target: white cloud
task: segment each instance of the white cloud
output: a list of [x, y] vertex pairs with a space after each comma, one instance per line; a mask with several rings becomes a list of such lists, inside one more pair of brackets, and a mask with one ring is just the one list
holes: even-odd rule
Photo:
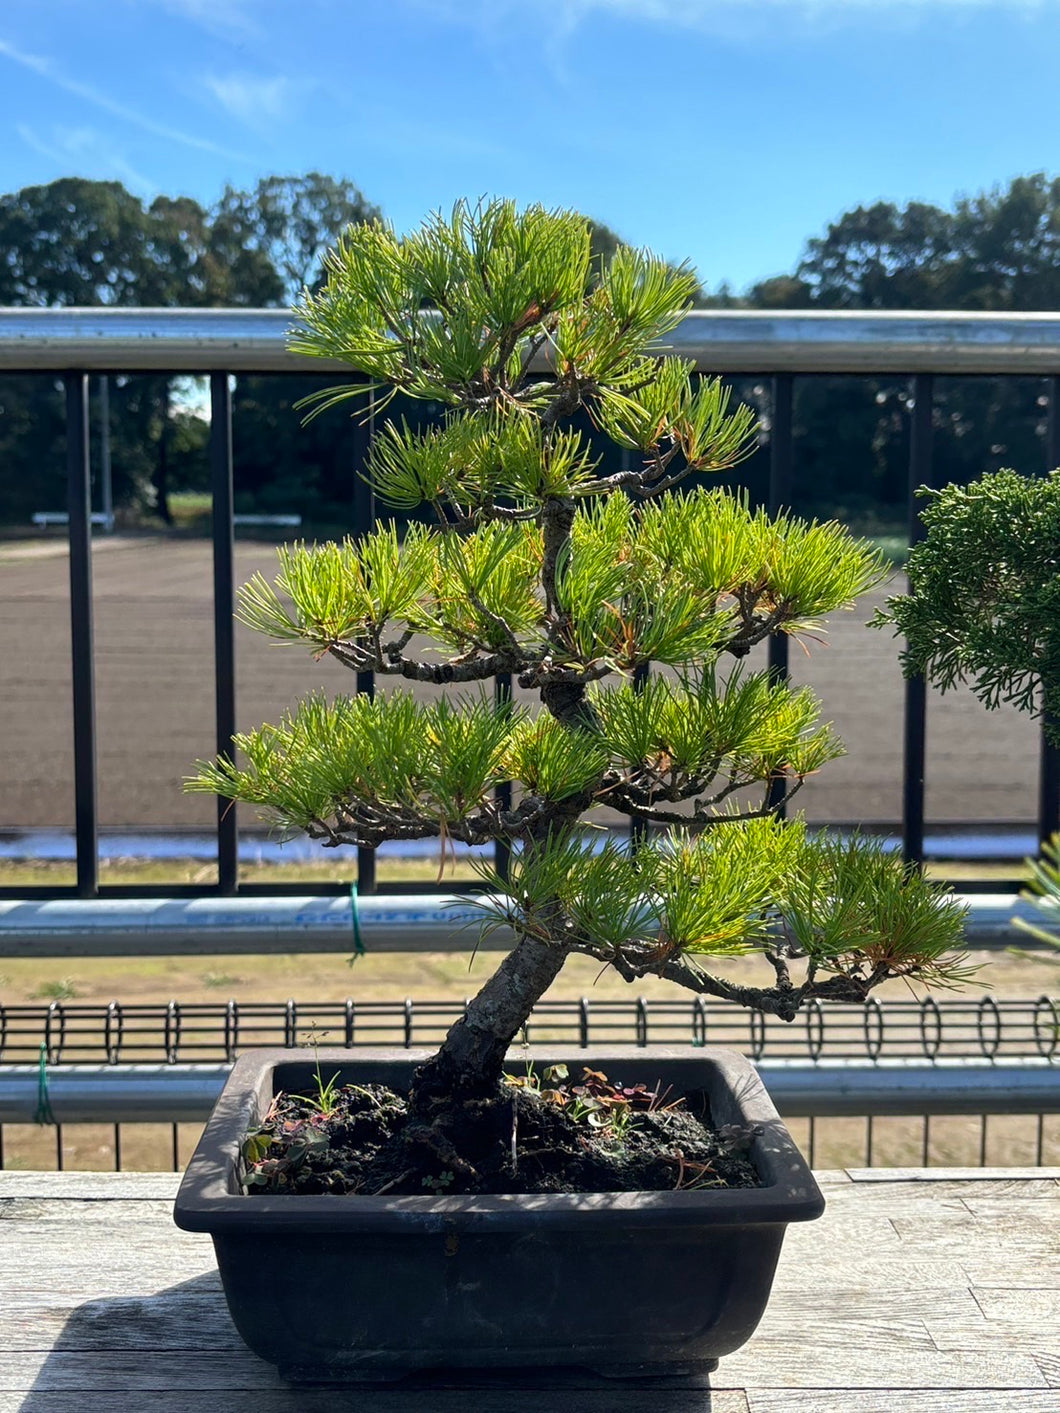
[[153, 135], [178, 144], [240, 161], [252, 161], [249, 157], [191, 133], [158, 123], [135, 110], [117, 102], [91, 85], [65, 76], [49, 58], [24, 52], [5, 40], [0, 39], [0, 55], [41, 77], [66, 92], [104, 111]]
[[929, 17], [943, 11], [1020, 11], [1030, 14], [1060, 10], [1060, 0], [410, 0], [413, 6], [444, 20], [472, 25], [477, 29], [495, 33], [500, 19], [516, 20], [533, 11], [539, 23], [544, 15], [547, 25], [542, 32], [547, 41], [549, 29], [569, 30], [601, 15], [610, 15], [642, 23], [712, 32], [720, 28], [728, 29], [735, 19], [765, 18], [782, 13], [789, 18], [824, 21], [834, 25], [851, 20]]
[[[178, 18], [183, 19], [217, 38], [237, 40], [246, 40], [261, 36], [261, 28], [254, 15], [261, 5], [255, 0], [151, 0], [157, 7]], [[142, 5], [145, 0], [127, 0], [128, 4]]]
[[107, 138], [92, 128], [54, 125], [44, 134], [24, 123], [17, 123], [16, 132], [26, 145], [39, 154], [56, 163], [63, 175], [74, 174], [100, 180], [116, 178], [136, 194], [150, 198], [157, 194], [158, 188], [151, 180], [139, 172]]
[[251, 128], [260, 129], [290, 116], [297, 97], [298, 83], [284, 76], [268, 77], [246, 73], [232, 73], [225, 76], [207, 75], [202, 80], [203, 86], [228, 113]]

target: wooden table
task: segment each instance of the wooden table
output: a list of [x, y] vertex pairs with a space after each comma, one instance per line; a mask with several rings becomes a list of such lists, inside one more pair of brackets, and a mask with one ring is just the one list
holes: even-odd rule
[[382, 1413], [540, 1413], [556, 1406], [569, 1413], [846, 1413], [1060, 1413], [1060, 1170], [873, 1170], [820, 1173], [829, 1207], [822, 1221], [790, 1228], [769, 1310], [754, 1338], [707, 1379], [618, 1385], [578, 1371], [424, 1375], [383, 1390], [291, 1389], [243, 1346], [228, 1319], [208, 1238], [177, 1231], [169, 1215], [177, 1179], [169, 1174], [0, 1174], [0, 1413]]

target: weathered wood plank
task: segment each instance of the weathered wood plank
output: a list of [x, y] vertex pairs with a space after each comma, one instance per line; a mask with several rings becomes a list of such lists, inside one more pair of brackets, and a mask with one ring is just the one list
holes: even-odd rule
[[1030, 1220], [1051, 1226], [1060, 1233], [1060, 1183], [1047, 1196], [1048, 1200], [1032, 1200], [1028, 1211], [1023, 1203], [1018, 1204], [1003, 1194], [980, 1197], [974, 1188], [963, 1199], [963, 1204], [969, 1213], [976, 1218], [992, 1221], [1015, 1216], [1020, 1220]]
[[6, 1170], [0, 1172], [0, 1197], [69, 1198], [82, 1201], [148, 1199], [172, 1201], [180, 1181], [180, 1174], [166, 1173], [25, 1172]]
[[1052, 1206], [1060, 1189], [1053, 1178], [938, 1177], [861, 1181], [853, 1174], [827, 1174], [828, 1211], [820, 1223], [790, 1228], [769, 1310], [748, 1346], [723, 1361], [712, 1390], [673, 1382], [613, 1386], [582, 1374], [514, 1372], [485, 1378], [465, 1373], [432, 1375], [383, 1391], [286, 1390], [274, 1372], [242, 1347], [224, 1307], [209, 1237], [178, 1232], [170, 1216], [176, 1179], [168, 1175], [0, 1174], [0, 1300], [4, 1314], [0, 1379], [1, 1413], [111, 1413], [217, 1413], [324, 1413], [347, 1408], [372, 1413], [541, 1413], [550, 1393], [578, 1393], [566, 1403], [590, 1413], [785, 1413], [798, 1405], [816, 1413], [944, 1413], [1055, 1413], [1060, 1367], [1054, 1332], [1060, 1322], [1060, 1276], [1048, 1273], [1060, 1228]]
[[775, 1288], [765, 1319], [770, 1322], [775, 1317], [785, 1322], [809, 1312], [820, 1325], [822, 1333], [832, 1328], [841, 1332], [835, 1337], [841, 1339], [851, 1320], [860, 1323], [901, 1321], [907, 1319], [925, 1320], [929, 1315], [937, 1319], [964, 1322], [982, 1318], [982, 1310], [967, 1288], [940, 1287], [927, 1287], [911, 1292], [907, 1290], [828, 1287], [817, 1292], [810, 1307], [802, 1291]]
[[1017, 1185], [1024, 1181], [1060, 1181], [1060, 1167], [1043, 1167], [1022, 1168], [990, 1167], [948, 1168], [901, 1168], [897, 1167], [849, 1168], [845, 1170], [852, 1182], [860, 1183], [943, 1182], [1000, 1182]]
[[942, 1319], [926, 1321], [927, 1331], [936, 1348], [945, 1352], [974, 1352], [999, 1349], [1024, 1352], [1034, 1357], [1054, 1355], [1060, 1348], [1060, 1327], [1029, 1324], [1021, 1320], [981, 1319], [977, 1322], [971, 1321], [955, 1324]]
[[[742, 1390], [777, 1388], [795, 1389], [964, 1388], [1027, 1389], [1049, 1387], [1043, 1371], [1030, 1356], [889, 1350], [867, 1353], [855, 1346], [840, 1350], [786, 1346], [775, 1351], [758, 1340], [727, 1359], [715, 1380]], [[190, 1392], [285, 1388], [275, 1371], [247, 1351], [192, 1350], [181, 1353], [116, 1350], [92, 1352], [67, 1351], [0, 1353], [0, 1390], [45, 1392], [80, 1391], [91, 1404], [97, 1393], [110, 1390], [163, 1392], [177, 1388]], [[601, 1381], [589, 1374], [573, 1375], [573, 1382], [564, 1379], [560, 1388], [600, 1389]], [[521, 1386], [543, 1391], [549, 1387], [549, 1376], [534, 1371]], [[516, 1372], [499, 1379], [509, 1392], [520, 1388], [520, 1375]], [[426, 1384], [433, 1391], [445, 1386], [445, 1380], [433, 1374]], [[459, 1386], [468, 1387], [467, 1377], [455, 1376]], [[659, 1381], [674, 1390], [677, 1381]]]
[[102, 1200], [89, 1200], [22, 1197], [17, 1198], [0, 1196], [0, 1220], [31, 1222], [65, 1223], [79, 1228], [85, 1224], [154, 1223], [172, 1219], [172, 1201], [152, 1198], [136, 1199], [126, 1197]]
[[891, 1220], [903, 1243], [923, 1254], [928, 1254], [940, 1249], [951, 1251], [973, 1248], [987, 1252], [996, 1249], [1005, 1249], [1015, 1256], [1017, 1252], [1038, 1252], [1045, 1256], [1055, 1250], [1060, 1229], [1055, 1221], [1022, 1211], [1003, 1213], [992, 1220], [981, 1220], [971, 1214], [926, 1212], [918, 1216], [895, 1216]]
[[[962, 1289], [971, 1284], [966, 1272], [966, 1264], [952, 1254], [923, 1259], [911, 1248], [908, 1255], [889, 1252], [882, 1257], [871, 1250], [854, 1247], [833, 1249], [826, 1232], [820, 1237], [822, 1250], [804, 1260], [782, 1257], [774, 1285], [775, 1292], [811, 1294], [838, 1289], [851, 1292], [888, 1290], [899, 1292], [916, 1292], [922, 1289]], [[982, 1284], [1006, 1284], [1000, 1280], [986, 1280]], [[1027, 1285], [1040, 1284], [1040, 1278], [1036, 1283], [1028, 1279]], [[996, 1274], [995, 1268], [987, 1266], [991, 1274]]]
[[853, 1390], [860, 1389], [1033, 1389], [1047, 1386], [1046, 1378], [1032, 1355], [1006, 1351], [948, 1352], [896, 1348], [861, 1350], [854, 1339], [842, 1348], [812, 1344], [794, 1348], [790, 1342], [762, 1340], [760, 1331], [746, 1346], [723, 1360], [724, 1382], [752, 1391], [772, 1388]]
[[[324, 1389], [226, 1390], [221, 1404], [215, 1392], [99, 1390], [92, 1394], [91, 1413], [220, 1413], [315, 1413], [468, 1413], [469, 1406], [477, 1413], [540, 1413], [548, 1405], [549, 1390], [469, 1387], [443, 1390], [407, 1389], [368, 1390]], [[575, 1404], [566, 1405], [577, 1413], [748, 1413], [748, 1401], [743, 1391], [682, 1389], [652, 1390], [606, 1386], [577, 1392]], [[0, 1391], [0, 1413], [85, 1413], [85, 1396], [73, 1391], [32, 1391], [27, 1394]], [[1025, 1413], [1039, 1413], [1034, 1404], [1024, 1403]]]
[[974, 1287], [969, 1292], [987, 1320], [1019, 1320], [1040, 1323], [1049, 1328], [1060, 1331], [1060, 1280], [1055, 1288], [1003, 1289]]
[[[749, 1413], [793, 1413], [798, 1407], [810, 1413], [1057, 1413], [1055, 1392], [1027, 1390], [985, 1390], [965, 1388], [942, 1391], [897, 1389], [835, 1391], [827, 1390], [748, 1390]], [[38, 1413], [35, 1408], [26, 1413]]]
[[991, 1256], [985, 1256], [976, 1249], [964, 1255], [961, 1263], [967, 1279], [967, 1286], [972, 1289], [1002, 1289], [1010, 1291], [1033, 1290], [1040, 1287], [1046, 1274], [1032, 1255], [1007, 1253], [1000, 1251]]

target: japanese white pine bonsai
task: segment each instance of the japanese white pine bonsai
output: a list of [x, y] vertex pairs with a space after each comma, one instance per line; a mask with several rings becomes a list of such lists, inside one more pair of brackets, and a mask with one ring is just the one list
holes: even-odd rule
[[[418, 1076], [412, 1102], [422, 1112], [498, 1088], [506, 1049], [572, 952], [590, 956], [631, 982], [650, 976], [790, 1020], [810, 997], [858, 1002], [893, 976], [945, 983], [957, 979], [963, 912], [957, 902], [869, 840], [816, 838], [777, 809], [842, 749], [810, 692], [744, 669], [747, 652], [771, 634], [807, 632], [883, 577], [879, 556], [837, 526], [768, 516], [724, 489], [681, 489], [686, 477], [731, 469], [752, 446], [752, 420], [716, 380], [698, 379], [688, 361], [659, 352], [689, 305], [695, 277], [650, 255], [621, 248], [604, 270], [591, 269], [589, 223], [577, 214], [497, 201], [435, 217], [403, 239], [382, 222], [352, 226], [328, 258], [326, 286], [301, 300], [294, 349], [345, 363], [366, 377], [378, 412], [392, 390], [447, 406], [445, 422], [426, 431], [387, 421], [373, 440], [367, 472], [380, 502], [434, 512], [431, 527], [383, 524], [352, 541], [282, 548], [275, 587], [258, 576], [241, 591], [241, 619], [253, 628], [356, 671], [455, 689], [440, 701], [424, 701], [405, 685], [378, 696], [311, 696], [286, 717], [238, 738], [239, 758], [202, 765], [190, 786], [253, 805], [284, 830], [302, 830], [331, 847], [418, 838], [511, 846], [508, 877], [483, 869], [485, 925], [509, 925], [517, 940]], [[604, 806], [647, 826], [635, 850], [583, 825]], [[602, 472], [575, 414], [628, 453], [629, 470]], [[717, 960], [749, 953], [762, 957], [763, 985], [742, 985], [715, 973]], [[492, 690], [499, 673], [534, 693], [535, 706], [513, 705]], [[365, 396], [365, 381], [323, 393], [316, 411]], [[516, 787], [509, 805], [496, 792], [508, 780]]]

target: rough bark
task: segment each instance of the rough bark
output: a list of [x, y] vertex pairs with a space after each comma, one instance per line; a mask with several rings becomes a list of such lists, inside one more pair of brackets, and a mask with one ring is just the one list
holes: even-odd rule
[[499, 1084], [507, 1051], [534, 1006], [561, 970], [567, 954], [566, 949], [525, 937], [519, 941], [468, 1006], [464, 1016], [451, 1027], [440, 1050], [417, 1071], [413, 1091], [413, 1103], [420, 1112], [430, 1111], [433, 1105], [491, 1094]]

